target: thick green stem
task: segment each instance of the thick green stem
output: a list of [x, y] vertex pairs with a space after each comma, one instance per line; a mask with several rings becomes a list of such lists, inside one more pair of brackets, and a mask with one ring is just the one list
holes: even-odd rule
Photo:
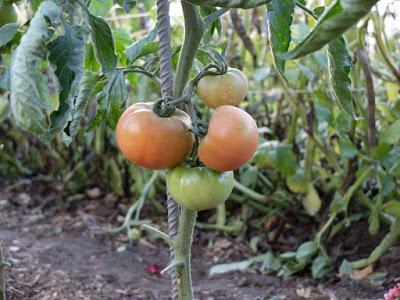
[[353, 269], [358, 269], [363, 268], [375, 262], [394, 244], [400, 236], [400, 218], [398, 217], [397, 216], [393, 223], [389, 232], [381, 242], [372, 252], [368, 258], [367, 258], [352, 262], [351, 265]]
[[177, 98], [182, 96], [185, 86], [189, 78], [190, 73], [192, 65], [204, 33], [205, 24], [199, 12], [198, 7], [185, 1], [181, 1], [182, 8], [185, 22], [185, 34], [184, 41], [180, 55], [177, 70], [175, 85], [174, 97]]
[[179, 220], [179, 226], [178, 233], [176, 237], [173, 241], [173, 245], [175, 250], [176, 268], [176, 277], [178, 289], [178, 294], [179, 300], [189, 300], [193, 299], [193, 295], [191, 278], [190, 265], [190, 251], [192, 243], [193, 237], [193, 232], [196, 219], [198, 212], [182, 208]]
[[234, 187], [243, 193], [247, 196], [256, 201], [263, 203], [265, 203], [266, 197], [263, 195], [247, 187], [238, 181], [236, 179], [234, 182]]

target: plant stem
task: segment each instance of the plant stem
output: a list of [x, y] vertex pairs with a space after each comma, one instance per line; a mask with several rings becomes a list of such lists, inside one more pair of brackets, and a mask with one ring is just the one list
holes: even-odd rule
[[373, 250], [368, 258], [358, 260], [351, 263], [352, 268], [354, 269], [358, 269], [363, 268], [377, 261], [392, 245], [396, 242], [400, 235], [400, 218], [398, 217], [397, 216], [393, 223], [389, 232], [377, 247]]
[[182, 208], [179, 220], [179, 226], [178, 233], [176, 237], [173, 241], [173, 245], [175, 250], [176, 268], [176, 277], [178, 289], [178, 296], [179, 300], [189, 300], [193, 299], [193, 295], [191, 278], [190, 265], [190, 251], [193, 238], [193, 232], [196, 219], [198, 212]]
[[265, 196], [252, 190], [241, 183], [239, 181], [235, 180], [234, 183], [234, 187], [252, 199], [259, 202], [264, 203], [265, 203]]
[[189, 78], [191, 68], [202, 38], [204, 33], [205, 24], [199, 12], [198, 8], [194, 5], [185, 1], [181, 1], [182, 8], [185, 22], [185, 32], [184, 41], [180, 55], [177, 70], [174, 93], [174, 99], [182, 96], [185, 86]]

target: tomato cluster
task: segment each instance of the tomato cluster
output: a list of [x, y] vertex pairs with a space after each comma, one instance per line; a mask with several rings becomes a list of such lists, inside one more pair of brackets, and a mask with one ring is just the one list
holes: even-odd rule
[[220, 75], [210, 75], [202, 77], [198, 82], [197, 91], [200, 99], [208, 106], [215, 109], [209, 121], [208, 132], [199, 142], [197, 154], [200, 161], [204, 166], [190, 166], [184, 163], [194, 144], [194, 136], [190, 131], [192, 124], [190, 117], [184, 112], [178, 109], [169, 117], [162, 117], [154, 112], [154, 103], [137, 103], [128, 108], [119, 119], [116, 130], [116, 136], [117, 142], [123, 154], [133, 163], [151, 169], [169, 169], [166, 179], [168, 189], [174, 198], [181, 206], [191, 210], [203, 210], [213, 208], [222, 203], [229, 197], [234, 185], [234, 170], [239, 168], [251, 159], [258, 145], [258, 129], [255, 121], [248, 113], [236, 106], [246, 98], [248, 86], [247, 77], [240, 71], [236, 69], [228, 69], [227, 73]]

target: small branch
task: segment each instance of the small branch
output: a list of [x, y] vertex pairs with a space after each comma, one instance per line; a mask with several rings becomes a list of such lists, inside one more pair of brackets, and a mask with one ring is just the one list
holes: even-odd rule
[[165, 268], [162, 270], [161, 270], [160, 274], [163, 274], [167, 272], [172, 270], [178, 266], [184, 265], [182, 261], [174, 261]]
[[296, 1], [295, 5], [296, 3], [296, 7], [297, 6], [302, 9], [310, 15], [316, 20], [318, 20], [318, 16], [316, 15], [315, 14], [312, 10], [308, 8], [304, 5], [301, 3]]
[[158, 229], [146, 224], [144, 224], [140, 226], [141, 229], [147, 231], [164, 240], [165, 242], [169, 243], [170, 241], [168, 234], [165, 233]]
[[128, 67], [124, 69], [123, 70], [124, 74], [135, 73], [143, 74], [144, 75], [153, 80], [154, 83], [159, 87], [161, 87], [161, 82], [159, 78], [154, 74], [150, 72], [147, 71], [141, 67], [137, 66], [131, 66], [133, 67]]
[[397, 216], [393, 223], [389, 232], [377, 247], [373, 250], [368, 258], [358, 260], [351, 263], [352, 268], [354, 269], [358, 269], [363, 268], [377, 261], [397, 240], [400, 236], [400, 218], [398, 217]]
[[212, 24], [222, 15], [226, 12], [229, 11], [229, 8], [221, 8], [212, 13], [205, 18], [204, 17], [204, 22], [205, 28], [209, 27]]
[[234, 187], [252, 199], [259, 202], [264, 203], [265, 203], [266, 197], [263, 195], [252, 190], [241, 183], [239, 181], [235, 180], [234, 183]]

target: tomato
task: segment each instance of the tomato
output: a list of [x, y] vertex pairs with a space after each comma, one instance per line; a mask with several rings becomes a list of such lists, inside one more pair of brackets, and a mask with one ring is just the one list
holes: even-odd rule
[[18, 18], [15, 8], [11, 2], [3, 2], [3, 3], [0, 8], [0, 27], [8, 23], [13, 23], [17, 22]]
[[226, 74], [220, 75], [210, 75], [202, 77], [199, 81], [197, 87], [197, 93], [200, 99], [210, 108], [216, 108], [223, 105], [232, 105], [236, 106], [245, 99], [248, 89], [248, 81], [246, 75], [237, 69], [229, 68]]
[[226, 172], [220, 172], [212, 170], [206, 167], [191, 167], [185, 164], [183, 164], [168, 171], [166, 178], [167, 186], [168, 190], [178, 204], [187, 209], [196, 211], [214, 208], [223, 203], [228, 198], [232, 191], [234, 186], [234, 175], [232, 171]]
[[298, 169], [295, 174], [286, 178], [286, 183], [290, 191], [294, 193], [305, 193], [307, 190], [308, 184], [306, 180], [304, 175], [304, 171], [300, 169]]
[[118, 145], [123, 154], [132, 162], [141, 166], [152, 169], [163, 169], [175, 167], [183, 162], [192, 148], [194, 140], [193, 135], [189, 130], [191, 123], [190, 117], [186, 113], [181, 110], [177, 109], [172, 116], [165, 118], [159, 117], [153, 110], [154, 103], [145, 103], [141, 102], [132, 105], [122, 114], [117, 124], [116, 131], [116, 137]]
[[202, 139], [199, 145], [198, 154], [200, 161], [205, 165], [212, 169], [219, 171], [228, 171], [237, 169], [250, 160], [256, 150], [258, 143], [258, 129], [255, 121], [248, 113], [241, 109], [233, 106], [225, 105], [217, 108], [212, 115], [209, 122], [208, 134]]

